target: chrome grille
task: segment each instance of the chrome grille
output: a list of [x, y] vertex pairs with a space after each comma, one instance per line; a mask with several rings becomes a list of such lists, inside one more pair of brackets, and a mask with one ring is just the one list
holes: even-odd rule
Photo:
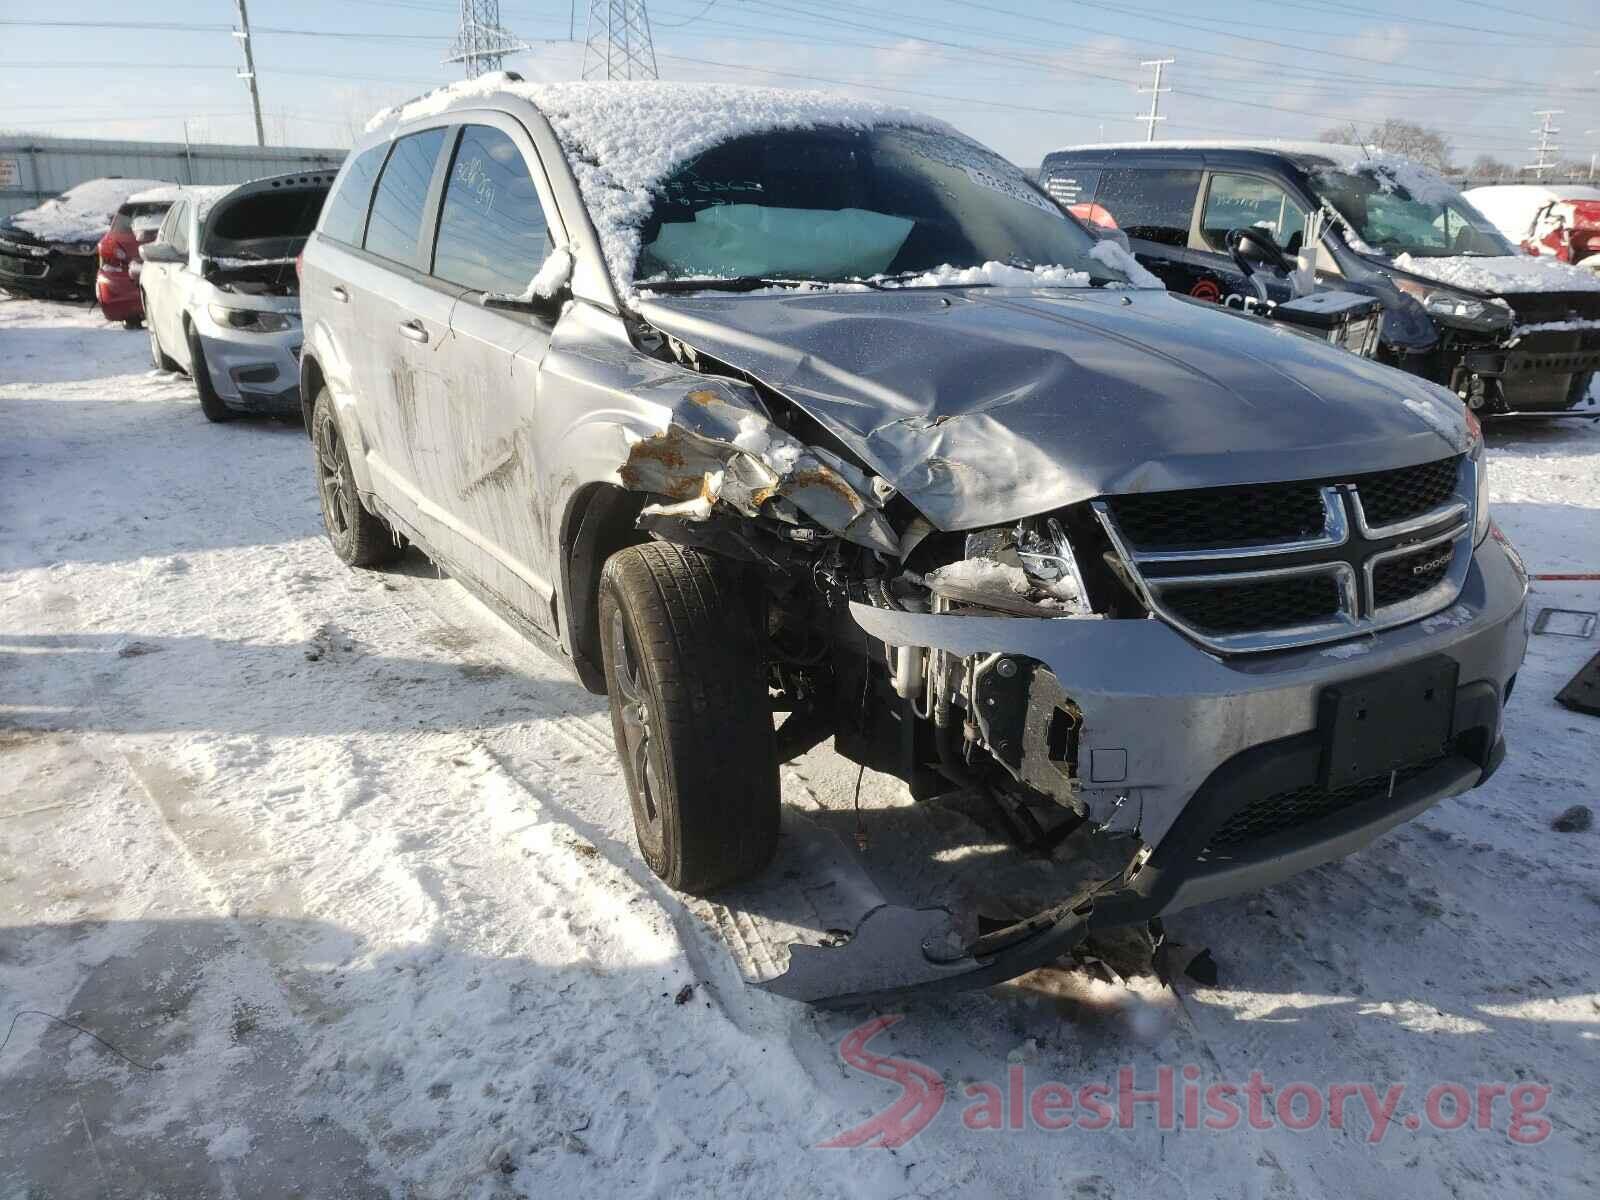
[[1359, 476], [1351, 481], [1368, 522], [1373, 526], [1384, 526], [1411, 519], [1430, 512], [1445, 504], [1455, 492], [1460, 462], [1459, 456], [1414, 467]]
[[1258, 541], [1292, 541], [1312, 536], [1324, 527], [1324, 508], [1318, 486], [1310, 484], [1131, 495], [1112, 498], [1108, 502], [1125, 537], [1135, 546], [1144, 549], [1243, 544]]
[[1475, 466], [1460, 455], [1412, 467], [1362, 474], [1332, 483], [1296, 483], [1111, 497], [1094, 503], [1095, 513], [1152, 611], [1201, 644], [1221, 652], [1252, 652], [1338, 640], [1412, 620], [1449, 604], [1458, 594], [1470, 565]]
[[1341, 603], [1336, 579], [1325, 573], [1281, 579], [1269, 579], [1233, 587], [1220, 587], [1210, 584], [1170, 588], [1164, 597], [1169, 608], [1194, 627], [1213, 634], [1230, 634], [1248, 631], [1285, 629], [1337, 618]]

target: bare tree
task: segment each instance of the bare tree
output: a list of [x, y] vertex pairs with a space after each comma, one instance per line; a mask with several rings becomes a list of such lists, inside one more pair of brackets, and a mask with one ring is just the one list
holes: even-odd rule
[[1448, 170], [1451, 147], [1447, 139], [1438, 131], [1416, 123], [1390, 117], [1362, 132], [1354, 121], [1325, 130], [1320, 136], [1321, 141], [1372, 146], [1382, 150], [1398, 153], [1439, 170]]

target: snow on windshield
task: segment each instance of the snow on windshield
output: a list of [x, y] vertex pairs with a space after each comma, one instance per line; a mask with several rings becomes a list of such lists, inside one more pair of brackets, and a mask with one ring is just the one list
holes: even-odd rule
[[43, 241], [78, 243], [98, 241], [109, 229], [117, 209], [132, 195], [161, 185], [161, 181], [117, 178], [92, 180], [77, 185], [56, 198], [10, 218], [10, 223]]

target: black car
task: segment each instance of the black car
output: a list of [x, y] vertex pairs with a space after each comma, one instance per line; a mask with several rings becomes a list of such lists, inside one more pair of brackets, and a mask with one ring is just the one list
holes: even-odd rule
[[[1587, 398], [1600, 357], [1600, 276], [1522, 254], [1446, 181], [1428, 168], [1399, 156], [1339, 145], [1165, 144], [1072, 147], [1046, 156], [1040, 179], [1053, 198], [1083, 220], [1125, 232], [1138, 259], [1173, 291], [1216, 302], [1252, 292], [1239, 255], [1229, 250], [1229, 234], [1242, 228], [1263, 230], [1292, 258], [1305, 250], [1319, 282], [1381, 299], [1385, 312], [1377, 355], [1381, 361], [1447, 385], [1474, 409], [1486, 414], [1600, 415], [1600, 406]], [[1274, 300], [1291, 295], [1286, 274], [1257, 271]]]
[[48, 299], [94, 300], [99, 241], [109, 228], [118, 209], [131, 195], [164, 185], [160, 180], [108, 178], [85, 181], [37, 207], [0, 220], [0, 291]]

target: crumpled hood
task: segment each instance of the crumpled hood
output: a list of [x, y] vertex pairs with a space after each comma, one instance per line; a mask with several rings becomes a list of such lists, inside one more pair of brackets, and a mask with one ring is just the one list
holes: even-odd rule
[[1426, 462], [1465, 449], [1467, 437], [1461, 404], [1443, 388], [1272, 326], [1162, 292], [1091, 289], [972, 288], [767, 296], [697, 295], [641, 300], [639, 310], [655, 327], [763, 382], [805, 410], [943, 529], [960, 529], [1010, 521], [1099, 495], [1345, 475]]

